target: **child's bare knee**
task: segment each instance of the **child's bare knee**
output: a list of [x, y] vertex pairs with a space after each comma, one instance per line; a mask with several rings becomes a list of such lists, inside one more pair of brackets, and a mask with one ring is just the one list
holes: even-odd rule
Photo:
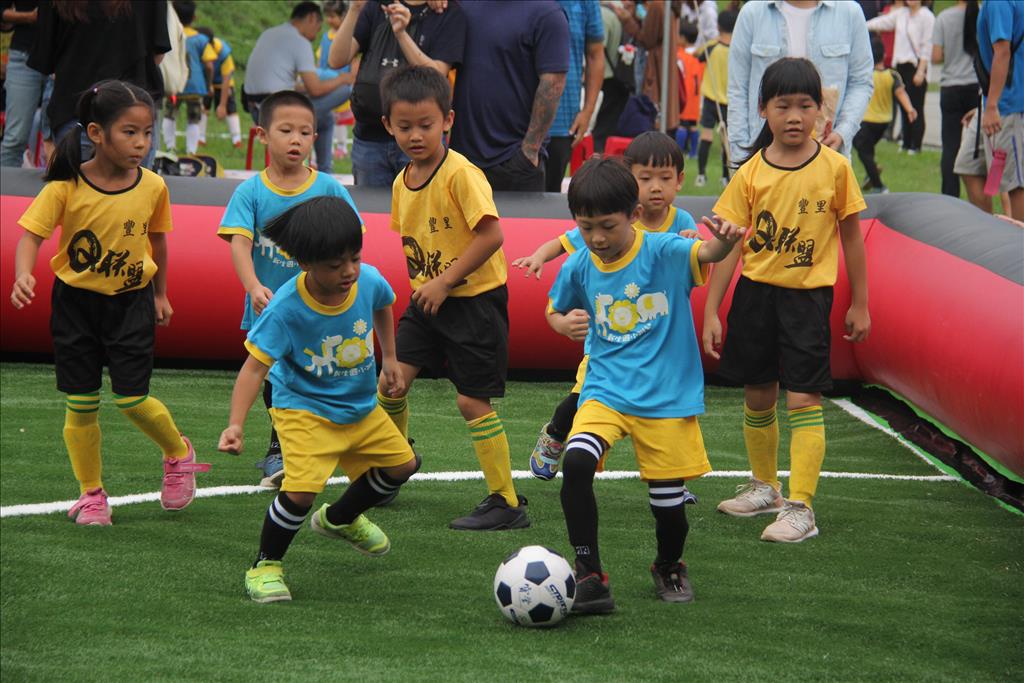
[[284, 494], [294, 503], [302, 507], [307, 508], [312, 506], [317, 494], [309, 492], [295, 492], [289, 491]]
[[458, 394], [456, 400], [458, 409], [466, 421], [471, 421], [484, 416], [493, 411], [489, 399], [472, 397]]

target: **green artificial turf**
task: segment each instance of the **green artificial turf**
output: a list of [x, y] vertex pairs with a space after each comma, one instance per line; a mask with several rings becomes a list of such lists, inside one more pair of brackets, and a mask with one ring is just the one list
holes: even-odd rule
[[[256, 606], [243, 594], [242, 577], [255, 552], [270, 492], [198, 499], [182, 513], [164, 513], [156, 502], [115, 507], [113, 528], [78, 528], [62, 514], [4, 518], [0, 524], [0, 673], [4, 680], [405, 680], [672, 681], [685, 680], [1008, 680], [1016, 677], [1024, 582], [1024, 522], [959, 482], [822, 479], [816, 506], [822, 535], [799, 546], [774, 546], [757, 540], [768, 519], [733, 520], [713, 508], [741, 479], [706, 478], [690, 484], [702, 502], [688, 509], [691, 529], [685, 554], [697, 599], [691, 606], [657, 603], [648, 570], [655, 549], [645, 486], [637, 480], [598, 481], [602, 551], [619, 610], [609, 617], [572, 618], [553, 630], [536, 631], [513, 626], [500, 615], [491, 592], [494, 571], [507, 553], [535, 542], [569, 553], [556, 482], [517, 480], [518, 490], [530, 499], [531, 529], [481, 534], [449, 531], [446, 522], [470, 509], [486, 492], [482, 482], [413, 481], [391, 507], [369, 513], [392, 537], [392, 553], [373, 560], [303, 529], [285, 559], [293, 603]], [[71, 500], [78, 493], [61, 443], [62, 403], [48, 365], [0, 364], [0, 505]], [[200, 486], [254, 483], [268, 423], [263, 410], [253, 410], [248, 427], [249, 451], [237, 458], [215, 452], [215, 441], [225, 422], [233, 374], [220, 371], [157, 370], [151, 392], [165, 401], [212, 471], [200, 477]], [[412, 431], [428, 472], [475, 470], [475, 459], [447, 382], [418, 379], [411, 395]], [[828, 470], [920, 475], [936, 473], [905, 448], [827, 402]], [[159, 454], [110, 405], [107, 391], [102, 410], [106, 485], [113, 496], [159, 489]], [[569, 384], [513, 382], [498, 408], [510, 436], [514, 469], [524, 469], [536, 432]], [[720, 471], [746, 468], [740, 425], [741, 391], [709, 386], [702, 426], [713, 466]], [[614, 449], [610, 469], [635, 469], [628, 443]], [[343, 487], [332, 486], [323, 499], [335, 498]]]

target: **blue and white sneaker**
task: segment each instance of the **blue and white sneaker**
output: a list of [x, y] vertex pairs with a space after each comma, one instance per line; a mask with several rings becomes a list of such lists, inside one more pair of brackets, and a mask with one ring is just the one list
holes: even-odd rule
[[284, 478], [283, 461], [282, 453], [278, 444], [274, 443], [268, 450], [265, 457], [256, 463], [256, 467], [262, 471], [263, 477], [260, 482], [260, 486], [272, 489], [279, 489]]
[[696, 495], [691, 492], [684, 484], [682, 494], [684, 504], [689, 504], [694, 505], [698, 503], [698, 499]]
[[564, 449], [564, 443], [556, 440], [548, 434], [549, 422], [542, 429], [530, 459], [530, 468], [532, 475], [536, 478], [547, 481], [555, 478], [559, 468], [560, 457]]

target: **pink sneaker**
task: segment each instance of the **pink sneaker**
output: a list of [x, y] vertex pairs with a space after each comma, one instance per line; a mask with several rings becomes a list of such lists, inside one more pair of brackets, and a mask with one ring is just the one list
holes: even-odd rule
[[90, 489], [82, 494], [78, 500], [68, 512], [68, 516], [74, 519], [77, 525], [87, 525], [108, 526], [112, 525], [110, 508], [107, 499], [107, 494], [102, 488]]
[[195, 451], [188, 438], [181, 436], [188, 448], [188, 453], [185, 458], [177, 460], [164, 459], [163, 463], [164, 473], [161, 491], [161, 507], [166, 510], [181, 510], [188, 506], [193, 500], [195, 493], [195, 472], [207, 472], [212, 465], [195, 462]]

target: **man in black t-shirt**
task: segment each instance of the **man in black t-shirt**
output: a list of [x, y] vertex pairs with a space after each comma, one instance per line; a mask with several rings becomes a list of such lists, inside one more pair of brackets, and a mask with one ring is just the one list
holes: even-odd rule
[[379, 84], [387, 73], [405, 64], [429, 65], [447, 77], [450, 70], [461, 65], [467, 27], [461, 7], [453, 0], [443, 12], [436, 12], [427, 5], [426, 0], [404, 0], [387, 5], [374, 2], [355, 0], [333, 40], [329, 57], [329, 66], [334, 69], [346, 66], [361, 52], [362, 56], [352, 95], [352, 110], [355, 121], [351, 158], [355, 184], [362, 186], [391, 187], [394, 179], [409, 160], [383, 126]]

